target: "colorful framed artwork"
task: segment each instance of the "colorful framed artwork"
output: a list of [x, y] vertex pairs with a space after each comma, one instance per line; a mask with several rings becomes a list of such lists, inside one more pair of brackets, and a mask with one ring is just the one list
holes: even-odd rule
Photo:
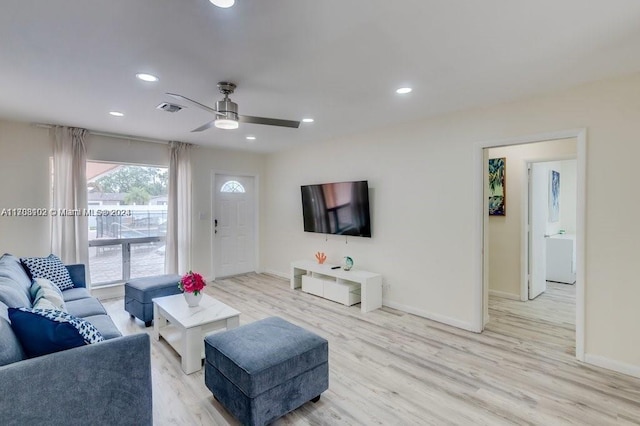
[[553, 170], [550, 171], [549, 202], [549, 222], [559, 222], [559, 202], [560, 180], [560, 172]]
[[506, 216], [505, 206], [506, 208], [506, 158], [502, 157], [503, 158], [497, 158], [489, 159], [489, 215], [494, 216]]

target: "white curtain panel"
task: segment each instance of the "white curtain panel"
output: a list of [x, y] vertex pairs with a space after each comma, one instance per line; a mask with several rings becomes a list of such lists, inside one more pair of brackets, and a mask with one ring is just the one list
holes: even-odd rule
[[[53, 184], [52, 207], [56, 212], [75, 210], [81, 211], [87, 207], [86, 153], [85, 140], [89, 131], [84, 129], [56, 126], [51, 129], [50, 134], [53, 144]], [[65, 264], [84, 263], [87, 270], [87, 281], [89, 276], [88, 269], [88, 218], [84, 214], [70, 215], [58, 215], [51, 215], [51, 252], [59, 256]]]
[[169, 146], [170, 152], [168, 194], [168, 216], [165, 257], [165, 269], [166, 273], [184, 274], [191, 269], [191, 151], [192, 145], [179, 142], [170, 142]]

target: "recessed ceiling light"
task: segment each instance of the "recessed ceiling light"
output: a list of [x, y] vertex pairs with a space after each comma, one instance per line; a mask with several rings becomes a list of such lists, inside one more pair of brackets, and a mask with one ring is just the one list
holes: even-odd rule
[[235, 1], [236, 0], [209, 0], [211, 3], [221, 8], [228, 8], [234, 5]]
[[401, 94], [407, 94], [411, 92], [412, 92], [412, 88], [408, 87], [403, 87], [396, 90], [396, 93]]
[[256, 140], [256, 137], [254, 136], [247, 136], [246, 139], [249, 140]]
[[160, 79], [157, 76], [145, 73], [137, 73], [136, 76], [139, 79], [148, 82], [156, 82]]
[[111, 115], [117, 117], [123, 117], [124, 115], [124, 113], [116, 111], [112, 111], [108, 113]]
[[303, 118], [302, 121], [306, 123], [310, 123], [314, 122], [314, 119], [312, 118]]

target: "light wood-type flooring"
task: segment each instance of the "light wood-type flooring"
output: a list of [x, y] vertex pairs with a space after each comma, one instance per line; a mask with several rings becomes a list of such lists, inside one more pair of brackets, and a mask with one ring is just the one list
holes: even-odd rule
[[[475, 334], [392, 309], [384, 308], [365, 314], [361, 314], [359, 305], [348, 307], [289, 288], [289, 282], [269, 275], [250, 274], [209, 283], [206, 293], [241, 311], [241, 325], [276, 314], [329, 340], [330, 385], [318, 403], [308, 403], [277, 421], [275, 425], [498, 425], [506, 424], [567, 425], [640, 425], [640, 380], [575, 361], [574, 286], [549, 283], [549, 290], [535, 300], [526, 303], [496, 298], [490, 298], [490, 322], [483, 334]], [[178, 355], [163, 341], [152, 340], [154, 420], [156, 425], [217, 425], [238, 424], [213, 397], [204, 384], [204, 370], [187, 376], [182, 372]], [[105, 301], [105, 305], [123, 334], [152, 331], [124, 312], [122, 298]]]

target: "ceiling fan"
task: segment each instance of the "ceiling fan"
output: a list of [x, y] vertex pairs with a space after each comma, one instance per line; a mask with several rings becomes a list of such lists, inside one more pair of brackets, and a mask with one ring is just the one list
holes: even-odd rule
[[239, 127], [239, 122], [294, 128], [298, 128], [301, 122], [297, 121], [270, 118], [240, 115], [238, 113], [238, 105], [229, 98], [229, 95], [233, 93], [236, 88], [235, 83], [225, 82], [219, 82], [217, 86], [220, 92], [224, 95], [224, 99], [216, 102], [216, 109], [212, 108], [179, 94], [165, 93], [174, 98], [185, 102], [186, 103], [214, 114], [217, 118], [191, 131], [193, 132], [201, 132], [214, 126], [223, 129], [235, 129]]

